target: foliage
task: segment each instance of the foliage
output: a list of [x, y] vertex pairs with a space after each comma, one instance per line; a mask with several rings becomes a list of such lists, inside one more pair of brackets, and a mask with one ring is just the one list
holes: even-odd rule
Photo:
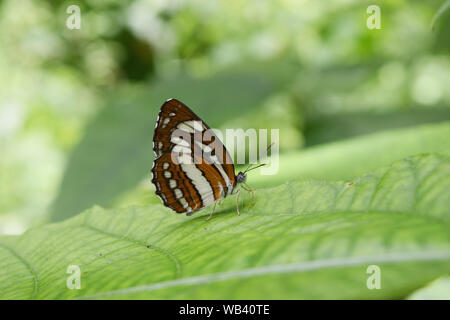
[[435, 300], [439, 299], [444, 300], [450, 300], [450, 278], [447, 276], [438, 279], [434, 281], [425, 287], [418, 290], [408, 297], [408, 299], [415, 300]]
[[431, 24], [433, 30], [438, 20], [441, 19], [445, 12], [446, 13], [450, 8], [450, 1], [446, 0], [448, 1], [445, 1], [436, 13], [434, 17]]
[[[82, 28], [74, 31], [66, 27], [68, 1], [1, 0], [0, 11], [0, 235], [0, 296], [6, 298], [62, 298], [85, 297], [123, 289], [110, 297], [165, 298], [260, 298], [390, 298], [445, 297], [448, 268], [448, 169], [450, 117], [450, 18], [449, 1], [372, 1], [381, 8], [381, 30], [366, 28], [368, 2], [331, 0], [324, 4], [316, 1], [260, 0], [168, 1], [140, 0], [75, 1], [81, 8]], [[249, 185], [258, 189], [254, 205], [246, 197], [247, 208], [241, 217], [234, 216], [233, 199], [228, 199], [210, 223], [197, 214], [190, 218], [169, 213], [155, 196], [149, 175], [153, 154], [151, 147], [153, 128], [158, 108], [169, 96], [181, 99], [214, 128], [280, 128], [280, 170], [276, 176], [260, 176], [256, 170], [249, 175]], [[367, 290], [365, 269], [374, 259], [383, 266], [383, 290]], [[65, 289], [66, 269], [69, 263], [82, 264], [83, 290], [72, 291]], [[355, 191], [353, 204], [344, 202]], [[444, 282], [428, 283], [441, 275]], [[174, 257], [182, 270], [176, 272]], [[363, 200], [374, 196], [370, 204]]]
[[265, 176], [253, 174], [250, 179], [252, 186], [274, 186], [285, 181], [309, 178], [329, 180], [345, 179], [349, 180], [362, 174], [408, 156], [428, 152], [442, 152], [446, 154], [450, 154], [450, 142], [447, 138], [450, 134], [450, 123], [446, 122], [441, 124], [427, 125], [388, 131], [327, 144], [323, 144], [297, 152], [281, 155], [279, 161], [279, 170], [275, 176]]
[[[442, 197], [450, 186], [450, 157], [436, 155], [425, 155], [407, 159], [354, 180], [352, 183], [315, 181], [288, 183], [272, 189], [258, 190], [254, 203], [247, 197], [246, 206], [241, 216], [236, 216], [233, 201], [227, 201], [210, 222], [205, 221], [205, 215], [176, 216], [160, 205], [116, 210], [106, 210], [96, 207], [64, 222], [33, 229], [21, 236], [2, 238], [0, 247], [2, 276], [2, 298], [62, 299], [67, 298], [226, 298], [388, 298], [402, 298], [435, 277], [448, 271], [450, 266], [449, 197]], [[382, 290], [369, 290], [366, 286], [366, 267], [373, 264], [381, 266], [383, 275]], [[79, 265], [82, 273], [82, 290], [68, 290], [65, 286], [68, 275], [64, 273], [69, 265]]]

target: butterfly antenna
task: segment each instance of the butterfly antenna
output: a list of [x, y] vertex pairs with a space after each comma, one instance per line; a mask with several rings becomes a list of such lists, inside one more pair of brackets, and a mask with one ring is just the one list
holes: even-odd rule
[[245, 174], [253, 164], [249, 164], [248, 166], [244, 171]]
[[243, 172], [245, 173], [252, 170], [256, 169], [265, 165], [266, 165], [266, 163], [262, 163], [264, 164], [261, 164], [257, 166], [250, 169], [247, 169]]
[[[251, 164], [248, 166], [244, 172], [245, 173], [252, 170], [256, 169], [262, 166], [266, 165], [266, 163], [262, 163], [264, 164], [261, 164], [255, 167], [251, 168], [250, 167], [254, 164]], [[266, 152], [267, 154], [268, 152], [275, 143], [274, 142], [272, 143], [267, 147]]]
[[272, 142], [267, 148], [266, 152], [268, 152], [275, 143], [276, 142]]

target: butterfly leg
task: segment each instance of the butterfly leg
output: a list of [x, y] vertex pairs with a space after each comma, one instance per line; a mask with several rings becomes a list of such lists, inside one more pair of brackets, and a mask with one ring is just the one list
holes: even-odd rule
[[241, 190], [239, 189], [236, 194], [236, 207], [238, 215], [239, 216], [240, 216], [239, 205], [239, 195]]
[[205, 221], [206, 221], [210, 220], [215, 210], [215, 209], [217, 202], [217, 200], [214, 204], [213, 208], [209, 216]]
[[254, 189], [251, 188], [247, 185], [242, 185], [242, 188], [247, 191], [251, 193], [252, 201], [253, 203], [254, 201], [254, 197], [255, 199], [254, 193]]

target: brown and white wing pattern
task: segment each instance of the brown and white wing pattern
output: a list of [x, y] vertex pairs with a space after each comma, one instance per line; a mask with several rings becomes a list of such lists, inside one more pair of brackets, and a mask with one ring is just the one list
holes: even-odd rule
[[[153, 141], [153, 147], [155, 155], [152, 171], [153, 176], [152, 181], [156, 188], [156, 193], [166, 206], [177, 212], [190, 214], [207, 206], [232, 193], [236, 182], [233, 162], [223, 144], [207, 125], [185, 105], [176, 99], [169, 99], [162, 106], [158, 116]], [[190, 161], [180, 161], [180, 157], [189, 157]], [[185, 139], [177, 137], [180, 132]], [[215, 154], [215, 150], [219, 150], [219, 154]], [[217, 145], [221, 148], [211, 148]], [[198, 150], [202, 151], [199, 155]]]

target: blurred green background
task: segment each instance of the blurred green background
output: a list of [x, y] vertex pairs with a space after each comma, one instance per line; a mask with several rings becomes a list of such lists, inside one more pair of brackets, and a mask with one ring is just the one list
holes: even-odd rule
[[[304, 148], [307, 152], [323, 145], [385, 130], [450, 120], [450, 13], [445, 10], [431, 26], [444, 1], [381, 1], [335, 0], [323, 2], [309, 0], [236, 1], [139, 0], [61, 1], [2, 0], [0, 7], [0, 234], [20, 234], [30, 227], [49, 221], [58, 221], [74, 215], [95, 204], [112, 207], [159, 202], [154, 196], [149, 173], [153, 157], [151, 147], [154, 124], [159, 106], [169, 97], [178, 98], [193, 108], [210, 126], [218, 128], [280, 128], [280, 153], [287, 156]], [[381, 30], [370, 30], [366, 27], [367, 7], [372, 4], [381, 6]], [[66, 7], [75, 3], [81, 7], [81, 30], [68, 30]], [[274, 185], [267, 176], [258, 186]], [[337, 174], [331, 178], [346, 178]]]

